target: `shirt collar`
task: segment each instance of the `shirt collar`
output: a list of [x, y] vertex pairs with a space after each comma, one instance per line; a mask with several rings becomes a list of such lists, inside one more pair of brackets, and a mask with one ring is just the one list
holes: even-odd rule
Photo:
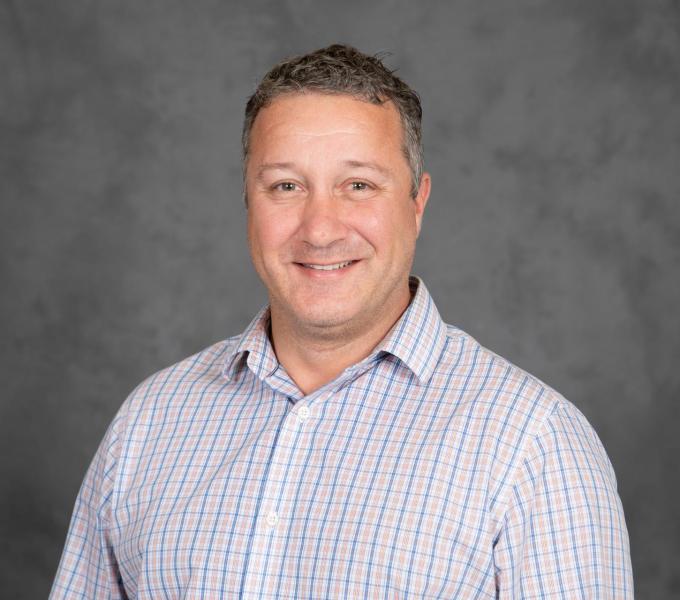
[[409, 283], [412, 295], [412, 300], [406, 310], [381, 343], [377, 346], [376, 351], [389, 353], [395, 356], [413, 372], [421, 383], [427, 383], [434, 372], [440, 356], [446, 342], [447, 332], [446, 324], [442, 320], [431, 296], [422, 280], [415, 276], [410, 276]]
[[229, 380], [234, 378], [245, 361], [248, 366], [260, 379], [264, 379], [273, 373], [277, 368], [279, 364], [269, 339], [270, 317], [270, 311], [268, 305], [260, 310], [247, 327], [242, 334], [233, 350], [226, 356], [222, 374]]
[[[375, 357], [385, 353], [395, 356], [413, 372], [421, 383], [426, 383], [433, 373], [446, 341], [446, 327], [425, 285], [420, 278], [411, 275], [409, 282], [412, 299], [406, 310], [370, 356]], [[279, 364], [269, 339], [270, 310], [268, 306], [261, 309], [242, 334], [234, 348], [225, 359], [223, 374], [228, 380], [234, 378], [244, 362], [259, 379], [264, 379], [275, 372]]]

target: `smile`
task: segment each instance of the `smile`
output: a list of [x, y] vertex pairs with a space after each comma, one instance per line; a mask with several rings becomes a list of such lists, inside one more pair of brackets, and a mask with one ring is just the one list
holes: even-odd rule
[[351, 260], [349, 261], [332, 264], [325, 265], [306, 263], [300, 263], [303, 267], [318, 270], [329, 271], [341, 269], [346, 267], [350, 265], [355, 261]]

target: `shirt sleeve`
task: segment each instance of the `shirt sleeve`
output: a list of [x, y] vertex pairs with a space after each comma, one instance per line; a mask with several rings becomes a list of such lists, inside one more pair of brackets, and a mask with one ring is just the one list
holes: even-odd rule
[[571, 403], [560, 401], [533, 440], [521, 467], [519, 476], [510, 491], [503, 525], [494, 550], [498, 595], [500, 599], [553, 599], [624, 600], [633, 598], [633, 585], [628, 536], [613, 469], [598, 437], [583, 415]]
[[50, 600], [70, 599], [110, 600], [127, 598], [120, 577], [109, 534], [110, 506], [116, 472], [119, 438], [118, 431], [121, 419], [119, 415], [111, 424], [100, 445], [89, 467], [77, 497], [65, 545], [50, 596]]

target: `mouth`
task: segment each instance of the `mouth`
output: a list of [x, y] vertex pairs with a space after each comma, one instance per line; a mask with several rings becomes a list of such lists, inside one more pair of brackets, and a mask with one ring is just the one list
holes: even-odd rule
[[295, 262], [296, 266], [300, 268], [308, 274], [317, 277], [335, 275], [339, 275], [348, 270], [359, 261], [357, 260], [348, 260], [340, 262], [323, 264], [319, 263]]
[[312, 269], [322, 271], [331, 271], [343, 269], [351, 265], [357, 261], [352, 260], [347, 261], [329, 264], [303, 263], [297, 263], [301, 266], [308, 269]]

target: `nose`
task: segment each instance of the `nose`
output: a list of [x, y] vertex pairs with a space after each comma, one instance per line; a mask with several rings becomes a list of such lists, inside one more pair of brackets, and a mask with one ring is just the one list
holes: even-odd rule
[[341, 200], [324, 191], [309, 195], [304, 205], [300, 227], [300, 233], [302, 240], [315, 247], [328, 247], [334, 243], [345, 239], [348, 233], [348, 229], [343, 219]]

